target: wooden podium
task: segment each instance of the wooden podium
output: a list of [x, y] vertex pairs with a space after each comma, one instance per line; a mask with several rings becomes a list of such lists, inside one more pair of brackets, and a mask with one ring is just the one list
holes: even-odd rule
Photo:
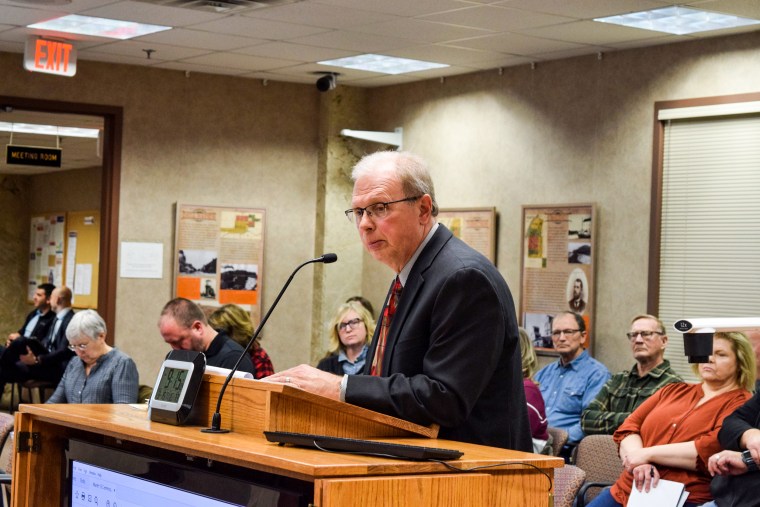
[[[165, 450], [313, 483], [313, 505], [318, 507], [411, 505], [418, 506], [469, 506], [496, 505], [528, 507], [547, 507], [554, 469], [564, 465], [559, 458], [451, 441], [434, 439], [437, 430], [308, 393], [290, 386], [243, 379], [234, 379], [227, 388], [221, 409], [223, 428], [232, 429], [228, 434], [212, 434], [199, 431], [209, 424], [224, 377], [206, 375], [192, 423], [185, 426], [174, 426], [150, 421], [146, 411], [129, 405], [22, 405], [16, 415], [15, 427], [17, 444], [13, 470], [13, 506], [60, 506], [63, 486], [64, 450], [70, 437], [108, 446], [133, 445], [146, 449]], [[263, 437], [264, 430], [297, 432], [368, 439], [461, 450], [465, 456], [449, 463], [460, 469], [485, 468], [467, 473], [457, 473], [439, 463], [410, 461], [376, 457], [331, 453], [270, 443]]]

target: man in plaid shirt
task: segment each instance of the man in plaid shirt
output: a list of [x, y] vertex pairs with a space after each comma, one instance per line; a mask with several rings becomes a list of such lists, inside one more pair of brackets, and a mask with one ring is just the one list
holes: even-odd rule
[[643, 314], [633, 318], [630, 329], [627, 335], [636, 363], [631, 369], [613, 375], [602, 388], [594, 399], [583, 412], [581, 418], [581, 427], [585, 434], [613, 434], [626, 418], [645, 400], [665, 384], [684, 381], [671, 367], [668, 360], [663, 358], [668, 339], [662, 322], [655, 316]]

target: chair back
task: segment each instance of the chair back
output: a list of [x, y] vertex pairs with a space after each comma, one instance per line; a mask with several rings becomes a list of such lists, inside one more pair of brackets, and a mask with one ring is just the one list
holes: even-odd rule
[[578, 505], [582, 507], [596, 497], [603, 488], [614, 483], [619, 477], [623, 470], [623, 465], [619, 456], [618, 447], [614, 441], [612, 435], [588, 435], [581, 440], [576, 449], [574, 464], [586, 472], [586, 482], [579, 496]]
[[565, 465], [565, 467], [554, 469], [554, 507], [572, 507], [577, 494], [586, 479], [586, 473], [578, 467], [573, 465]]
[[559, 456], [561, 451], [563, 447], [568, 441], [569, 435], [567, 431], [559, 428], [552, 427], [548, 427], [547, 430], [552, 438], [552, 452], [554, 456]]

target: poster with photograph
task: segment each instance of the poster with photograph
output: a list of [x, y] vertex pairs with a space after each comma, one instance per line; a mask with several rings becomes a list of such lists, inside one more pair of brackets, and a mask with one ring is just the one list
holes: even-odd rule
[[238, 305], [251, 312], [253, 321], [256, 326], [261, 319], [261, 280], [263, 269], [265, 210], [201, 205], [177, 204], [175, 257], [176, 261], [174, 295], [192, 300], [204, 307], [215, 307], [230, 303]]
[[492, 263], [496, 264], [496, 212], [494, 207], [487, 207], [483, 208], [472, 208], [440, 209], [436, 220], [446, 227], [458, 238], [488, 258]]
[[594, 245], [595, 207], [592, 203], [571, 205], [547, 205], [523, 206], [522, 213], [523, 230], [520, 305], [521, 324], [529, 334], [538, 353], [555, 354], [551, 334], [551, 327], [554, 316], [563, 311], [572, 311], [581, 315], [586, 324], [587, 336], [585, 347], [592, 355], [594, 311], [593, 299], [594, 293]]

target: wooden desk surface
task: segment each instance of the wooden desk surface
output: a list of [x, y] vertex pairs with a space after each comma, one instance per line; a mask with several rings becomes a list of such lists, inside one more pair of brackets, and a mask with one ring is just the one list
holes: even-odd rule
[[[376, 457], [323, 452], [310, 449], [282, 446], [267, 441], [263, 435], [259, 437], [234, 433], [218, 434], [203, 433], [200, 426], [174, 426], [150, 421], [146, 412], [127, 405], [103, 405], [61, 404], [57, 405], [21, 405], [20, 414], [28, 414], [35, 421], [85, 431], [205, 458], [312, 481], [318, 478], [403, 474], [438, 473], [449, 471], [445, 466], [437, 463], [398, 460]], [[377, 438], [372, 440], [454, 449], [464, 452], [464, 457], [449, 463], [461, 468], [492, 466], [488, 471], [534, 469], [530, 465], [544, 469], [563, 467], [563, 461], [559, 458], [446, 440], [419, 438]]]

